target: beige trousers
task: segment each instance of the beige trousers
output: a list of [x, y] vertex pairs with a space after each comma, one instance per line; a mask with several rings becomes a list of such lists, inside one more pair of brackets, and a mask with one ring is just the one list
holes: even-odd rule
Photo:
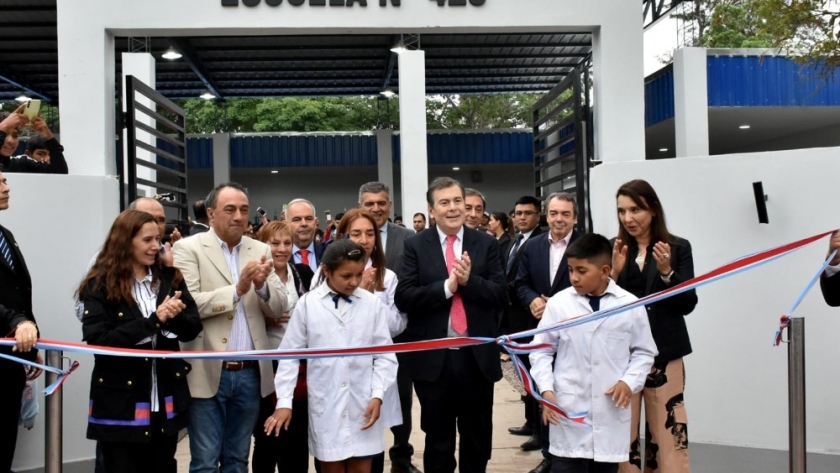
[[687, 415], [683, 400], [685, 381], [685, 371], [682, 357], [663, 364], [654, 365], [641, 392], [634, 395], [631, 404], [631, 441], [629, 461], [620, 465], [619, 473], [639, 473], [642, 469], [642, 455], [640, 445], [640, 416], [642, 399], [645, 404], [645, 432], [644, 469], [645, 473], [690, 473], [688, 452]]

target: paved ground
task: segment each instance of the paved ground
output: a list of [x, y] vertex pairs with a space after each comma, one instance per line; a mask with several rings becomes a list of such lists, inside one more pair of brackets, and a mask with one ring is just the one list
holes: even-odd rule
[[[541, 454], [537, 452], [524, 452], [518, 447], [526, 438], [509, 435], [507, 431], [508, 427], [522, 424], [524, 420], [523, 406], [519, 394], [511, 384], [503, 380], [496, 384], [495, 392], [493, 452], [492, 458], [488, 466], [487, 473], [526, 473], [541, 461]], [[787, 451], [754, 449], [702, 444], [693, 443], [691, 447], [692, 473], [788, 473]], [[808, 473], [840, 473], [840, 455], [808, 454]], [[415, 428], [412, 435], [412, 443], [415, 448], [414, 464], [422, 469], [423, 435], [419, 428], [419, 404], [415, 399], [413, 414]], [[188, 473], [189, 451], [188, 438], [180, 442], [177, 454], [179, 473]], [[392, 439], [389, 431], [386, 435], [386, 451]], [[391, 470], [386, 457], [386, 473]], [[80, 469], [75, 471], [93, 471]], [[315, 471], [313, 466], [309, 472]]]

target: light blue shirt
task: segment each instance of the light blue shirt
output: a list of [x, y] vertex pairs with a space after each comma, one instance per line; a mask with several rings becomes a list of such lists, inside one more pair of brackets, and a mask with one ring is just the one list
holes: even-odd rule
[[[314, 241], [305, 249], [309, 251], [308, 258], [310, 267], [313, 271], [313, 273], [317, 271], [319, 265], [318, 264], [314, 248]], [[293, 255], [295, 263], [302, 264], [302, 258], [300, 253], [300, 248], [293, 244]]]

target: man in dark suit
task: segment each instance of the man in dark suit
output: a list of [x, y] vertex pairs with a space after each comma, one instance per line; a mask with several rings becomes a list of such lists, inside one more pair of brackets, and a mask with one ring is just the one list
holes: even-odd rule
[[[840, 274], [840, 250], [831, 261], [820, 279], [820, 285], [822, 293], [826, 302], [829, 306], [836, 307], [840, 306]], [[833, 233], [830, 242], [829, 249], [829, 253], [840, 249], [840, 231]]]
[[287, 205], [286, 220], [292, 228], [293, 248], [293, 264], [304, 264], [310, 267], [314, 273], [316, 273], [324, 250], [322, 242], [315, 241], [315, 234], [317, 227], [316, 209], [312, 203], [304, 199], [294, 199]]
[[[528, 241], [542, 233], [540, 226], [540, 201], [532, 196], [523, 196], [516, 201], [513, 216], [513, 222], [517, 229], [518, 234], [509, 247], [508, 255], [504, 255], [504, 264], [510, 302], [505, 308], [504, 325], [510, 333], [526, 330], [532, 317], [526, 305], [519, 301], [515, 286], [521, 253]], [[508, 429], [511, 434], [529, 436], [529, 440], [522, 444], [522, 448], [527, 451], [539, 449], [540, 444], [538, 434], [540, 419], [532, 417], [535, 408], [526, 401], [525, 412], [526, 423], [520, 427], [512, 427]]]
[[[456, 180], [444, 177], [433, 180], [426, 194], [430, 213], [435, 216], [436, 225], [406, 240], [403, 265], [395, 295], [396, 306], [408, 315], [407, 341], [430, 340], [458, 336], [497, 337], [499, 324], [497, 308], [508, 303], [508, 293], [500, 260], [498, 243], [492, 236], [465, 227], [465, 198], [463, 186]], [[498, 349], [493, 343], [460, 349], [447, 349], [407, 354], [403, 358], [410, 372], [421, 407], [421, 427], [425, 434], [424, 469], [426, 473], [454, 473], [456, 466], [456, 425], [460, 436], [460, 473], [480, 473], [485, 471], [492, 450], [492, 415], [494, 384], [502, 376]]]
[[[412, 231], [388, 221], [392, 205], [389, 187], [382, 182], [368, 182], [360, 187], [359, 194], [359, 207], [367, 211], [373, 216], [380, 231], [386, 257], [386, 267], [398, 275], [402, 269], [405, 244], [407, 238], [415, 235]], [[414, 450], [409, 441], [412, 425], [411, 415], [413, 396], [413, 385], [402, 354], [398, 354], [399, 367], [397, 378], [398, 391], [400, 398], [403, 424], [391, 428], [394, 438], [394, 445], [389, 449], [389, 454], [392, 464], [392, 473], [421, 473], [411, 462]], [[404, 336], [400, 335], [393, 340], [398, 343], [404, 341]], [[377, 473], [379, 465], [375, 459], [373, 473]]]
[[[37, 351], [32, 349], [39, 335], [32, 309], [32, 288], [31, 279], [24, 258], [12, 233], [4, 227], [0, 226], [0, 322], [4, 335], [13, 333], [18, 343], [16, 347], [0, 347], [0, 353], [10, 356], [16, 356], [31, 361], [44, 362]], [[10, 472], [15, 452], [21, 406], [22, 395], [27, 379], [35, 379], [42, 371], [38, 369], [24, 369], [21, 364], [4, 358], [0, 358], [0, 377], [5, 385], [0, 390], [0, 440], [0, 472]], [[0, 212], [9, 208], [9, 188], [5, 176], [0, 172]]]
[[195, 219], [194, 223], [190, 231], [190, 235], [194, 235], [207, 232], [209, 229], [209, 218], [208, 218], [204, 199], [200, 199], [195, 202], [193, 206], [193, 211]]
[[[577, 222], [577, 209], [574, 197], [570, 193], [560, 192], [549, 195], [546, 201], [549, 231], [531, 238], [520, 252], [515, 283], [518, 303], [528, 313], [523, 330], [536, 328], [541, 318], [548, 299], [571, 285], [565, 253], [566, 248], [579, 237], [578, 232], [574, 228]], [[528, 473], [549, 473], [551, 465], [551, 456], [548, 450], [549, 446], [548, 427], [541, 422], [541, 407], [530, 395], [526, 400], [526, 409], [530, 409], [529, 419], [538, 419], [532, 427], [534, 434], [529, 442], [536, 442], [536, 447], [542, 449], [543, 461]], [[530, 361], [528, 356], [519, 357], [530, 370]], [[518, 339], [522, 343], [530, 342], [532, 339]]]

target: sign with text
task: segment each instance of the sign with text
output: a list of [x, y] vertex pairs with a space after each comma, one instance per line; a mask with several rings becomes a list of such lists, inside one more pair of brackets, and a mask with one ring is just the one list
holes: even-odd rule
[[[368, 0], [286, 0], [287, 4], [294, 6], [302, 6], [306, 4], [310, 6], [353, 7], [354, 6], [368, 7]], [[241, 4], [245, 6], [252, 7], [257, 6], [263, 2], [268, 5], [275, 7], [283, 4], [283, 0], [221, 0], [221, 5], [228, 7], [237, 7]], [[437, 3], [440, 7], [449, 6], [481, 6], [485, 4], [487, 0], [429, 0]], [[401, 0], [379, 0], [378, 3], [380, 7], [394, 6], [398, 8], [401, 4]], [[373, 3], [377, 0], [370, 0]]]

